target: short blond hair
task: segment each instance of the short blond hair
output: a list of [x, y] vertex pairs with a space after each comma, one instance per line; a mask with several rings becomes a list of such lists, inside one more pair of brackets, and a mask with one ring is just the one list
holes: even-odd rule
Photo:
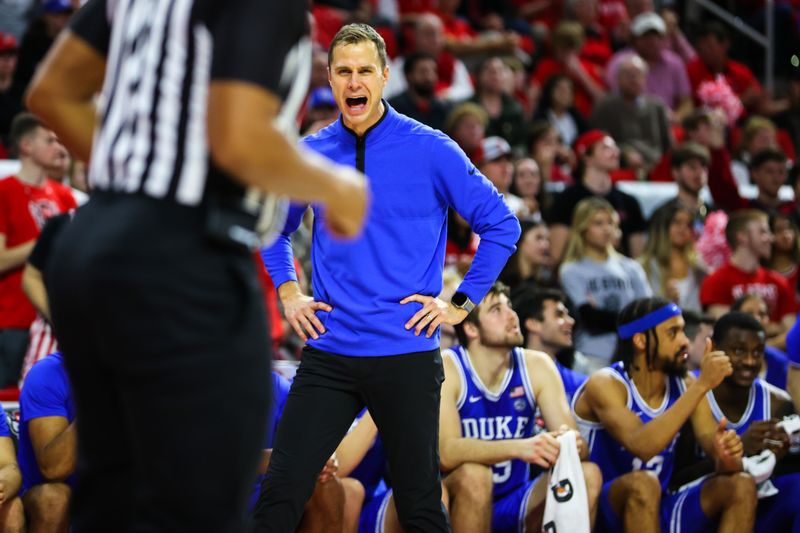
[[330, 67], [332, 63], [334, 49], [338, 46], [343, 45], [353, 45], [368, 41], [373, 43], [376, 47], [381, 64], [381, 68], [384, 69], [388, 66], [388, 58], [385, 41], [377, 31], [372, 27], [366, 24], [358, 23], [352, 23], [344, 26], [337, 32], [332, 41], [328, 50], [328, 66]]

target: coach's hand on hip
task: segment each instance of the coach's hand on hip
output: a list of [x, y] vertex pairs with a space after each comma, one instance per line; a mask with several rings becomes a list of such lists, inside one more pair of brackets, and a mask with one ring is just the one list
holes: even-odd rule
[[278, 290], [285, 316], [293, 329], [304, 342], [308, 341], [309, 336], [313, 339], [318, 339], [320, 334], [325, 333], [325, 328], [315, 313], [320, 310], [329, 312], [333, 309], [329, 304], [316, 301], [311, 297], [303, 294], [297, 282], [289, 281], [279, 286]]
[[466, 317], [468, 312], [442, 300], [436, 297], [414, 294], [403, 299], [400, 303], [405, 304], [412, 302], [416, 302], [420, 303], [424, 306], [404, 325], [407, 330], [415, 327], [415, 335], [419, 336], [427, 326], [426, 337], [430, 338], [441, 324], [455, 325], [463, 321]]

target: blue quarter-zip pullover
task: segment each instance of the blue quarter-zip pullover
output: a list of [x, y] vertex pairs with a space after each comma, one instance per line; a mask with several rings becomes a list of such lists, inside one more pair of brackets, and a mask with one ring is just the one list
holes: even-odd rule
[[[382, 118], [361, 137], [345, 127], [341, 119], [302, 141], [305, 146], [341, 164], [354, 166], [368, 175], [372, 206], [362, 235], [351, 242], [333, 238], [322, 222], [324, 213], [316, 206], [311, 256], [314, 298], [332, 306], [332, 311], [316, 313], [327, 331], [316, 340], [309, 339], [308, 344], [317, 349], [345, 356], [384, 356], [432, 350], [439, 346], [439, 332], [429, 339], [403, 326], [422, 307], [419, 303], [399, 304], [404, 297], [417, 293], [436, 297], [441, 291], [447, 232], [447, 209], [451, 206], [466, 220], [481, 239], [474, 261], [460, 288], [475, 303], [480, 302], [513, 251], [520, 232], [519, 223], [493, 185], [479, 173], [460, 148], [446, 135], [396, 112], [384, 101], [386, 110]], [[298, 227], [306, 206], [292, 206], [285, 230], [276, 243], [261, 253], [276, 287], [296, 278], [289, 236]]]

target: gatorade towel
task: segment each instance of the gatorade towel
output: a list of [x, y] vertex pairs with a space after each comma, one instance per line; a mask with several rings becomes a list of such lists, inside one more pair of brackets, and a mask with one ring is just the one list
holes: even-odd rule
[[576, 431], [569, 431], [558, 437], [560, 448], [559, 456], [550, 473], [544, 513], [543, 528], [544, 533], [590, 533], [590, 522], [588, 502], [581, 463], [577, 448]]

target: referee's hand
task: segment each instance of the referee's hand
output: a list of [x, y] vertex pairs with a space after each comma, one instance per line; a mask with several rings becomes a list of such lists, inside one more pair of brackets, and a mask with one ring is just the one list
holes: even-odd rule
[[465, 319], [468, 313], [467, 311], [456, 307], [438, 298], [418, 294], [414, 294], [403, 299], [400, 303], [404, 304], [415, 302], [423, 304], [423, 306], [405, 325], [405, 330], [415, 329], [415, 335], [418, 337], [427, 326], [426, 337], [430, 338], [441, 324], [456, 325]]
[[290, 281], [281, 285], [278, 290], [286, 319], [303, 342], [307, 342], [309, 337], [316, 340], [322, 334], [326, 332], [325, 328], [315, 313], [320, 310], [330, 312], [333, 308], [327, 303], [315, 301], [312, 297], [304, 295], [301, 291], [297, 282]]

